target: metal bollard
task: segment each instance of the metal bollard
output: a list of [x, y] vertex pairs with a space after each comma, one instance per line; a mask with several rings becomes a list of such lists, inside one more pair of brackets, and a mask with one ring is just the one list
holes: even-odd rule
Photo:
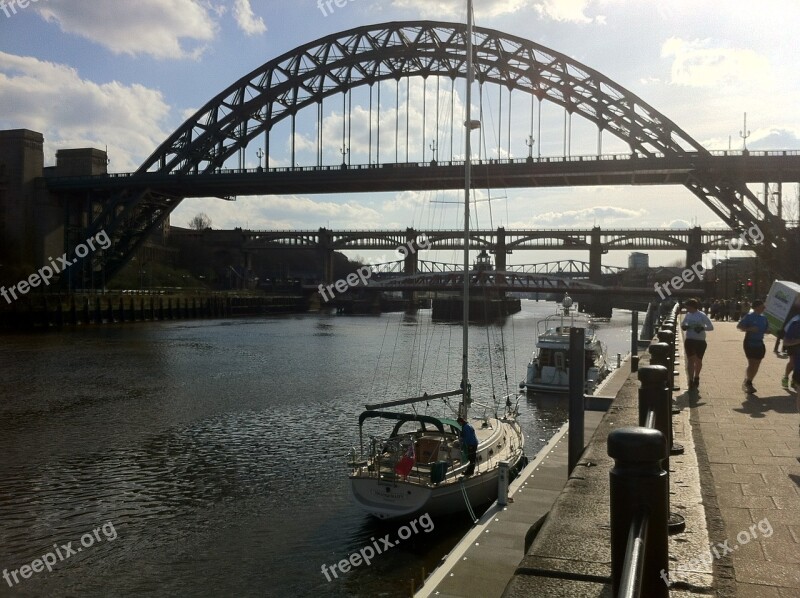
[[669, 355], [670, 349], [669, 344], [660, 342], [651, 344], [648, 348], [651, 357], [650, 362], [651, 365], [658, 365], [666, 367], [669, 371], [670, 367]]
[[668, 447], [672, 444], [671, 406], [667, 394], [668, 369], [661, 365], [651, 365], [641, 367], [638, 372], [638, 380], [642, 383], [638, 393], [639, 417], [639, 426], [647, 427], [646, 419], [648, 411], [652, 411], [655, 416], [653, 427], [661, 432], [668, 441]]
[[616, 461], [610, 473], [610, 511], [612, 578], [612, 593], [616, 597], [619, 593], [631, 523], [643, 513], [647, 518], [647, 531], [644, 547], [645, 560], [641, 572], [641, 595], [650, 598], [668, 598], [669, 590], [662, 575], [668, 575], [669, 568], [668, 553], [668, 474], [661, 468], [667, 452], [666, 438], [658, 430], [643, 428], [619, 428], [609, 434], [607, 442], [607, 454]]
[[[585, 372], [583, 367], [569, 367], [569, 417], [568, 440], [568, 476], [572, 473], [585, 448], [584, 436], [585, 432]], [[585, 328], [574, 327], [570, 329], [569, 364], [582, 364], [584, 360], [585, 336]]]
[[508, 502], [509, 472], [509, 461], [500, 461], [498, 469], [498, 494], [497, 501], [499, 506], [506, 506]]

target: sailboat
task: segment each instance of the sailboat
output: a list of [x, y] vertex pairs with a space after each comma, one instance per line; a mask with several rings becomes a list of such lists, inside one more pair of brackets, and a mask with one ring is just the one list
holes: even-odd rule
[[[464, 259], [461, 384], [457, 390], [368, 405], [359, 418], [359, 447], [352, 449], [349, 457], [351, 489], [356, 502], [367, 512], [381, 520], [406, 519], [418, 514], [445, 515], [466, 511], [475, 519], [475, 509], [496, 499], [502, 463], [507, 464], [511, 475], [525, 464], [524, 436], [518, 421], [518, 402], [512, 403], [512, 395], [506, 396], [504, 405], [484, 405], [481, 414], [469, 414], [473, 403], [468, 372], [470, 267], [469, 258], [471, 173], [471, 132], [481, 124], [471, 119], [471, 91], [473, 80], [473, 23], [472, 0], [467, 2], [466, 106], [465, 135]], [[399, 406], [441, 400], [445, 402], [457, 395], [460, 399], [455, 417], [425, 415], [392, 410]], [[469, 463], [462, 437], [462, 421], [469, 422], [475, 430], [478, 441], [474, 471], [469, 476]], [[391, 432], [385, 437], [369, 436], [365, 443], [364, 426], [376, 420], [392, 424]]]

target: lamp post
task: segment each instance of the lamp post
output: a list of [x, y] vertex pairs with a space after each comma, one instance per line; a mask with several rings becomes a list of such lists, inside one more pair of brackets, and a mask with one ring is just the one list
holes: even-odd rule
[[265, 155], [264, 150], [263, 152], [262, 148], [258, 148], [256, 154], [258, 158], [259, 162], [259, 166], [258, 167], [260, 171], [262, 168], [262, 160]]
[[525, 142], [529, 149], [528, 160], [528, 161], [532, 161], [533, 159], [533, 149], [535, 142], [533, 135], [529, 135], [525, 141]]
[[342, 168], [346, 167], [347, 163], [346, 157], [349, 153], [349, 151], [350, 151], [348, 147], [343, 145], [340, 150], [339, 150], [342, 155]]
[[436, 163], [437, 152], [438, 148], [438, 144], [436, 140], [433, 140], [429, 146], [432, 152], [432, 163]]
[[743, 140], [743, 154], [748, 152], [746, 145], [746, 139], [750, 136], [750, 132], [747, 128], [746, 122], [746, 111], [744, 114], [744, 119], [743, 130], [740, 131], [740, 136]]

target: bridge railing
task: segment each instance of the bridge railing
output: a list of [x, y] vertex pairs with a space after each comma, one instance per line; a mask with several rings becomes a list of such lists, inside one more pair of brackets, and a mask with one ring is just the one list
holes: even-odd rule
[[[759, 151], [741, 150], [714, 150], [705, 155], [695, 151], [672, 156], [658, 153], [647, 156], [628, 153], [573, 155], [565, 156], [541, 156], [521, 158], [479, 159], [473, 160], [473, 165], [508, 165], [513, 164], [587, 162], [619, 161], [645, 159], [673, 159], [713, 157], [771, 157], [800, 156], [800, 150], [763, 150]], [[240, 168], [223, 168], [208, 172], [198, 173], [202, 175], [218, 175], [272, 173], [318, 172], [329, 172], [345, 170], [371, 170], [385, 168], [423, 168], [464, 166], [464, 160], [442, 161], [390, 162], [375, 164], [340, 164], [296, 166]], [[95, 180], [102, 177], [115, 178], [124, 178], [148, 176], [197, 176], [197, 174], [188, 173], [148, 171], [143, 173], [112, 173], [90, 176], [83, 175], [47, 177], [47, 181], [53, 183], [60, 181]]]
[[638, 369], [638, 378], [641, 383], [638, 395], [638, 409], [639, 427], [621, 428], [610, 433], [608, 439], [608, 453], [615, 461], [610, 477], [611, 544], [612, 562], [612, 594], [618, 598], [648, 597], [665, 598], [669, 596], [668, 573], [669, 569], [668, 538], [670, 532], [677, 533], [685, 528], [684, 518], [669, 512], [669, 455], [682, 452], [682, 448], [672, 443], [672, 398], [675, 339], [678, 309], [676, 304], [664, 316], [659, 324], [659, 342], [652, 344], [651, 365]]

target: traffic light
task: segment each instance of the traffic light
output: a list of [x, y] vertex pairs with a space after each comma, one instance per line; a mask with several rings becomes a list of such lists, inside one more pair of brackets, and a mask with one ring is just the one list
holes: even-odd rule
[[753, 283], [751, 279], [747, 279], [746, 285], [748, 290], [751, 290], [753, 286]]

